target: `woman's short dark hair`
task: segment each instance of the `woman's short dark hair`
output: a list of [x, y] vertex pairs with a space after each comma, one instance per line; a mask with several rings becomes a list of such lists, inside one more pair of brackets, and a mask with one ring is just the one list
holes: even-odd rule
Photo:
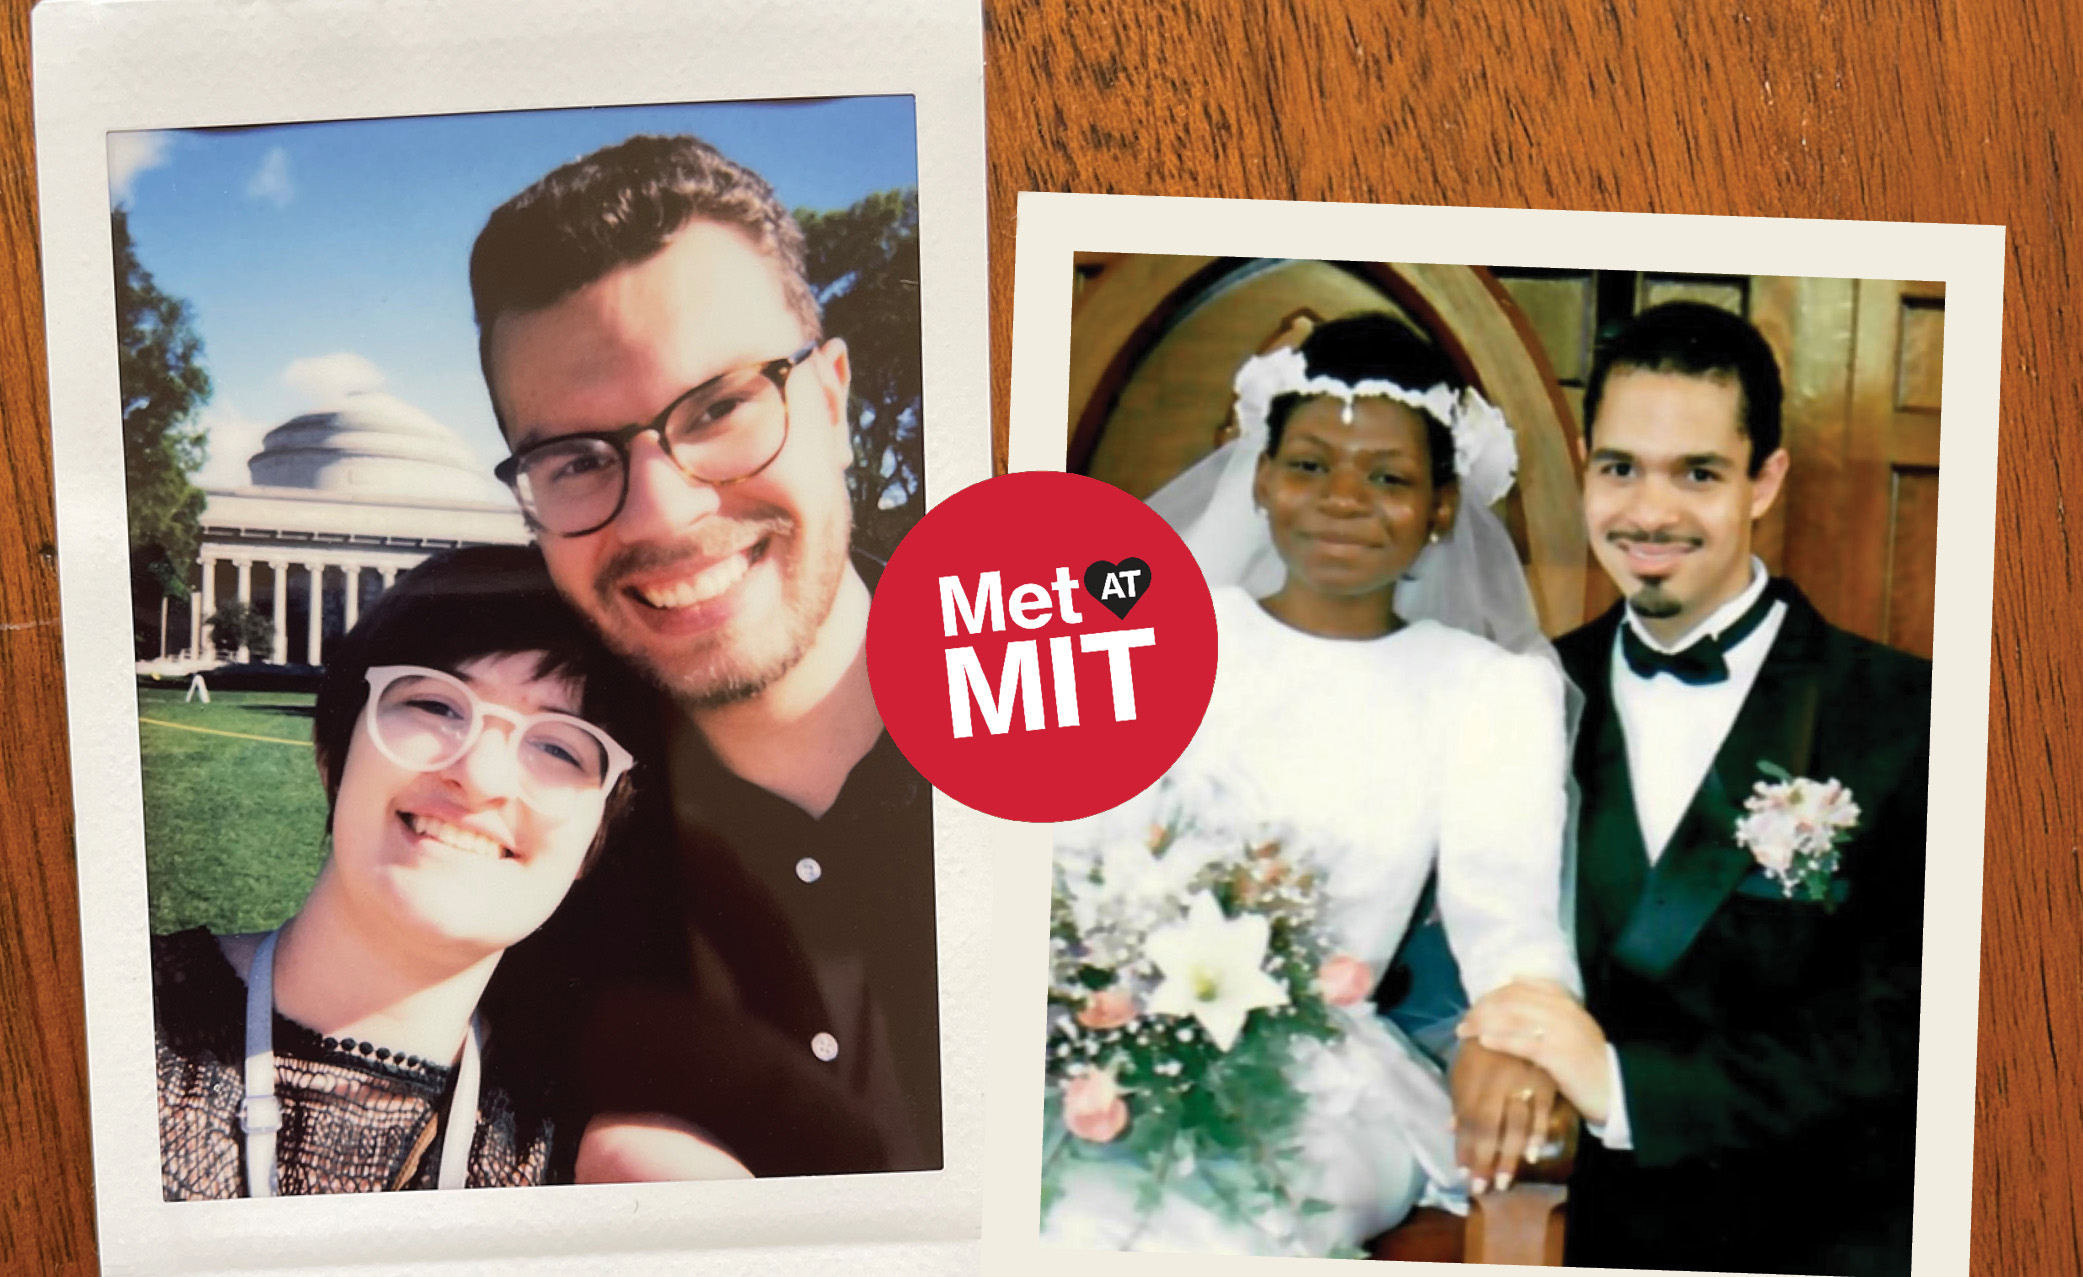
[[493, 211], [474, 243], [468, 269], [484, 371], [490, 385], [489, 340], [495, 321], [504, 314], [542, 309], [620, 268], [649, 260], [685, 227], [700, 220], [738, 230], [772, 261], [807, 341], [823, 335], [819, 304], [807, 278], [805, 241], [800, 225], [764, 178], [694, 136], [637, 135], [558, 167]]
[[1739, 391], [1738, 427], [1751, 443], [1749, 474], [1755, 478], [1768, 458], [1781, 447], [1783, 386], [1777, 359], [1761, 333], [1747, 320], [1723, 309], [1699, 302], [1678, 301], [1647, 308], [1629, 319], [1599, 345], [1587, 382], [1582, 415], [1587, 447], [1593, 446], [1592, 430], [1610, 375], [1619, 370], [1671, 373], [1713, 380], [1734, 380]]
[[[645, 712], [653, 700], [599, 642], [583, 620], [559, 596], [537, 549], [532, 546], [474, 546], [441, 553], [412, 568], [362, 614], [358, 624], [339, 641], [326, 667], [314, 710], [313, 740], [330, 810], [367, 700], [366, 671], [377, 666], [413, 664], [459, 674], [463, 666], [483, 658], [538, 653], [536, 676], [568, 679], [580, 687], [579, 714], [628, 747], [646, 733]], [[597, 855], [611, 828], [629, 806], [632, 778], [624, 777], [610, 796], [588, 863]]]
[[[1442, 382], [1458, 393], [1468, 383], [1445, 355], [1401, 320], [1378, 311], [1330, 321], [1315, 328], [1298, 348], [1310, 375], [1331, 377], [1350, 385], [1369, 380], [1387, 381], [1421, 394]], [[1431, 476], [1435, 489], [1455, 482], [1453, 437], [1447, 426], [1421, 411], [1413, 410], [1426, 423]], [[1276, 397], [1268, 410], [1266, 455], [1277, 454], [1287, 421], [1307, 398], [1294, 392]]]

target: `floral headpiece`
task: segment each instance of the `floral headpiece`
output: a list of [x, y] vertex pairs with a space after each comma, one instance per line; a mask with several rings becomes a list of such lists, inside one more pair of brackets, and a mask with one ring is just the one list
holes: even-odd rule
[[1233, 381], [1242, 444], [1255, 452], [1264, 450], [1268, 437], [1268, 418], [1272, 402], [1283, 394], [1336, 397], [1344, 403], [1343, 421], [1351, 424], [1355, 399], [1381, 396], [1421, 412], [1446, 426], [1454, 442], [1454, 471], [1466, 498], [1486, 507], [1509, 492], [1517, 472], [1516, 442], [1502, 413], [1472, 387], [1457, 393], [1443, 382], [1419, 392], [1386, 380], [1368, 379], [1352, 385], [1329, 376], [1310, 376], [1304, 356], [1295, 347], [1283, 347], [1245, 361]]

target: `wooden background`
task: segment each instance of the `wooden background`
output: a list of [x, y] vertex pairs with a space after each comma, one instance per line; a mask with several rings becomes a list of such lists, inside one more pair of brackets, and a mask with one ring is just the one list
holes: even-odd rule
[[[1025, 0], [987, 5], [994, 425], [1003, 458], [1015, 194], [1022, 189], [1984, 223], [2008, 225], [2003, 391], [1996, 584], [1972, 1269], [1977, 1275], [2083, 1271], [2075, 1177], [2082, 1168], [2083, 859], [2081, 822], [2065, 805], [2083, 767], [2061, 670], [2076, 663], [2082, 569], [2067, 540], [2062, 473], [2083, 473], [2083, 308], [2069, 305], [2077, 174], [2083, 174], [2083, 8], [2066, 1], [1788, 4], [1748, 0], [1662, 5], [1639, 0], [1398, 0], [1348, 7], [1329, 0]], [[0, 451], [0, 689], [0, 1273], [91, 1272], [95, 1266], [77, 913], [61, 674], [29, 95], [28, 0], [5, 0], [0, 30]]]

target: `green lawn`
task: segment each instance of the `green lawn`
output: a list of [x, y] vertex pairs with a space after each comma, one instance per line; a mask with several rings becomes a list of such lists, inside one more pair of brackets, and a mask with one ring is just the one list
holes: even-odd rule
[[203, 924], [220, 933], [265, 930], [282, 922], [302, 903], [324, 858], [325, 802], [311, 747], [311, 694], [268, 692], [216, 692], [210, 705], [183, 702], [183, 690], [146, 688], [139, 691], [140, 720], [140, 730], [151, 930], [158, 934]]

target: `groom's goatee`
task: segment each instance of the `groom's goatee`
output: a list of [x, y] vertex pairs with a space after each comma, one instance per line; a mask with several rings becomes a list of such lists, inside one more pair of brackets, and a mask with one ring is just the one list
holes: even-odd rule
[[1664, 590], [1660, 582], [1649, 582], [1628, 600], [1629, 607], [1639, 617], [1650, 620], [1665, 619], [1679, 614], [1684, 608], [1683, 602]]

